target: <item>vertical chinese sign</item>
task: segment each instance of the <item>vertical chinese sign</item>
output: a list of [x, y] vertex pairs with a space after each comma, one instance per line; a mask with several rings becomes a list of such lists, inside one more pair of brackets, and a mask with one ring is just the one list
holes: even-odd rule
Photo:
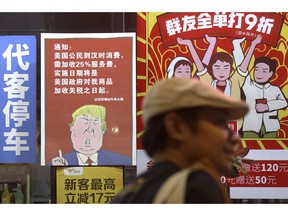
[[135, 120], [136, 112], [136, 97], [135, 62], [136, 56], [135, 49], [135, 33], [97, 34], [46, 34], [41, 34], [42, 58], [42, 99], [42, 146], [41, 165], [88, 165], [88, 157], [93, 165], [136, 165], [136, 146], [135, 142], [136, 126]]
[[57, 167], [56, 172], [57, 183], [56, 184], [56, 203], [61, 204], [85, 204], [104, 203], [108, 203], [119, 191], [123, 189], [123, 167], [63, 167]]
[[[288, 129], [287, 125], [288, 115], [287, 103], [288, 91], [287, 45], [288, 37], [288, 26], [287, 13], [235, 12], [196, 12], [194, 13], [138, 13], [138, 24], [137, 41], [137, 47], [144, 47], [137, 55], [146, 59], [145, 82], [137, 81], [143, 90], [143, 94], [137, 98], [137, 103], [141, 102], [142, 98], [152, 85], [159, 80], [181, 77], [174, 73], [180, 64], [189, 65], [190, 75], [182, 78], [195, 78], [208, 83], [213, 87], [222, 90], [224, 94], [233, 96], [246, 101], [250, 107], [248, 115], [243, 119], [229, 122], [229, 127], [242, 136], [242, 147], [248, 147], [251, 152], [245, 157], [256, 160], [255, 164], [244, 164], [249, 175], [241, 174], [234, 178], [223, 177], [223, 183], [231, 184], [231, 198], [240, 199], [288, 199], [288, 193], [288, 138]], [[137, 157], [137, 167], [148, 168], [154, 163], [144, 155], [142, 159]], [[137, 154], [142, 150], [140, 138], [143, 131], [143, 126], [137, 126]], [[213, 66], [219, 65], [226, 63], [232, 69], [227, 73], [218, 72]], [[137, 113], [141, 114], [141, 108], [137, 107]], [[142, 29], [140, 32], [141, 27], [146, 29], [146, 34]], [[137, 67], [142, 63], [137, 60]]]
[[1, 44], [0, 48], [1, 58], [0, 56], [1, 88], [1, 112], [0, 125], [1, 129], [0, 140], [0, 163], [34, 163], [36, 160], [36, 40], [35, 36], [0, 36], [0, 40]]

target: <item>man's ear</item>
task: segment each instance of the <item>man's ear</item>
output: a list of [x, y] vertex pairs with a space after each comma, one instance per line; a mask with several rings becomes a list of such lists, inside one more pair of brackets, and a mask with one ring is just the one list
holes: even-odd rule
[[183, 119], [177, 114], [173, 112], [166, 114], [166, 116], [164, 118], [164, 126], [168, 135], [173, 139], [181, 141], [181, 140], [185, 140], [186, 137], [187, 127], [188, 129], [187, 125]]

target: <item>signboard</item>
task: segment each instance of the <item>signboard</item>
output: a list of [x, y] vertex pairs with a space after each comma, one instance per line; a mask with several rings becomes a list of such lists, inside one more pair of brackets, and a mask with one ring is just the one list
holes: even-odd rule
[[241, 173], [238, 177], [232, 178], [221, 177], [221, 182], [230, 185], [230, 192], [231, 198], [236, 199], [243, 199], [241, 198], [250, 199], [287, 199], [288, 188], [287, 184], [288, 170], [288, 151], [279, 149], [272, 149], [260, 150], [252, 149], [247, 156], [247, 158], [253, 158], [256, 162], [253, 164], [245, 164], [244, 167], [248, 174], [248, 175]]
[[136, 116], [135, 54], [135, 33], [130, 33], [109, 34], [41, 34], [42, 58], [42, 121], [42, 148], [41, 165], [86, 165], [91, 161], [91, 165], [129, 165], [136, 164]]
[[[287, 135], [288, 131], [286, 122], [288, 118], [287, 99], [288, 95], [287, 42], [288, 38], [287, 13], [259, 12], [207, 12], [161, 13], [150, 12], [152, 13], [138, 13], [137, 22], [137, 52], [137, 67], [142, 74], [137, 77], [137, 87], [139, 91], [137, 95], [137, 105], [141, 103], [145, 94], [154, 83], [162, 79], [179, 78], [199, 79], [210, 84], [212, 87], [220, 89], [223, 93], [246, 101], [250, 107], [250, 111], [245, 118], [229, 122], [229, 128], [242, 137], [241, 142], [241, 147], [248, 147], [250, 151], [246, 158], [257, 160], [255, 164], [245, 164], [248, 175], [242, 173], [236, 178], [222, 178], [222, 183], [229, 183], [231, 187], [231, 198], [244, 199], [288, 199], [287, 167], [288, 159], [287, 155], [288, 145]], [[144, 130], [141, 120], [142, 112], [140, 104], [137, 109], [137, 156], [137, 169], [142, 170], [139, 174], [148, 169], [154, 162], [143, 153], [141, 138]], [[231, 70], [223, 77], [212, 67], [219, 63], [227, 62]], [[190, 73], [186, 76], [174, 73], [179, 64], [188, 65]], [[263, 72], [262, 65], [268, 65], [271, 70], [267, 74]]]
[[253, 40], [258, 33], [263, 35], [262, 43], [264, 43], [272, 46], [276, 46], [283, 22], [284, 17], [279, 14], [274, 13], [232, 12], [200, 12], [198, 13], [167, 13], [157, 16], [158, 23], [162, 41], [164, 46], [177, 45], [177, 37], [194, 38], [204, 38], [206, 33], [210, 36], [240, 38], [246, 37], [247, 40]]
[[36, 162], [36, 40], [35, 36], [0, 36], [0, 43], [1, 41], [0, 51], [1, 55], [0, 60], [0, 67], [1, 77], [0, 81], [1, 89], [1, 98], [0, 103], [1, 109], [0, 128], [1, 126], [0, 141], [0, 163], [32, 163]]
[[106, 203], [110, 202], [113, 197], [123, 188], [123, 167], [56, 167], [56, 204], [85, 204]]

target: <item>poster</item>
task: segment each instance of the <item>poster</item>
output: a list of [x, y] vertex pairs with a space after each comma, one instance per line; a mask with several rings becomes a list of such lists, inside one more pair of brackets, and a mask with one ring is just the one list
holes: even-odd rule
[[56, 167], [56, 204], [87, 204], [106, 203], [110, 202], [113, 197], [123, 188], [123, 167]]
[[42, 146], [41, 165], [71, 166], [84, 165], [127, 165], [136, 164], [136, 119], [136, 106], [135, 45], [135, 33], [87, 34], [55, 34], [43, 33], [41, 37], [42, 75], [41, 79], [42, 93], [41, 101], [42, 107]]
[[36, 163], [36, 79], [36, 37], [31, 35], [23, 36], [18, 35], [14, 36], [0, 36], [0, 55], [0, 67], [1, 77], [0, 81], [1, 91], [1, 98], [0, 102], [1, 110], [0, 126], [1, 130], [0, 137], [0, 163]]
[[[245, 165], [249, 175], [242, 173], [237, 177], [232, 179], [223, 177], [222, 182], [231, 184], [231, 198], [244, 199], [288, 199], [288, 193], [287, 171], [288, 165], [288, 143], [287, 136], [288, 130], [287, 126], [288, 112], [287, 106], [288, 84], [287, 54], [288, 26], [287, 13], [261, 12], [202, 12], [160, 13], [152, 12], [150, 13], [138, 13], [137, 26], [137, 68], [141, 68], [142, 75], [137, 76], [137, 91], [142, 92], [137, 94], [137, 103], [140, 104], [145, 94], [154, 83], [162, 79], [178, 78], [199, 79], [210, 84], [213, 88], [219, 88], [223, 93], [246, 101], [250, 107], [250, 111], [245, 118], [229, 122], [229, 127], [241, 137], [241, 147], [251, 149], [246, 157], [257, 162], [252, 165]], [[142, 114], [141, 106], [137, 106], [137, 156], [137, 167], [149, 169], [150, 160], [142, 152], [141, 136], [144, 130], [141, 120]], [[183, 62], [189, 73], [177, 74], [176, 68], [180, 68]], [[265, 65], [269, 65], [270, 71], [265, 70]]]

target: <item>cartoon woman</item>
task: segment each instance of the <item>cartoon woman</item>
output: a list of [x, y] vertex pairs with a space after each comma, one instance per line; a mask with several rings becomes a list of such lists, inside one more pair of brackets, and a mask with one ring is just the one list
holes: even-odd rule
[[[192, 74], [193, 66], [191, 62], [188, 58], [181, 56], [179, 57], [175, 57], [171, 62], [168, 67], [167, 72], [167, 78], [170, 79], [173, 77], [178, 78], [184, 78], [188, 79], [193, 78]], [[214, 37], [210, 37], [207, 35], [205, 35], [207, 42], [208, 40], [209, 46], [203, 58], [203, 62], [202, 63], [196, 52], [192, 44], [191, 47], [189, 43], [193, 43], [189, 40], [184, 40], [181, 38], [177, 38], [177, 43], [180, 45], [187, 45], [189, 49], [191, 55], [196, 65], [198, 71], [200, 70], [204, 70], [204, 66], [203, 67], [202, 69], [201, 65], [207, 65], [208, 65], [216, 42], [216, 38]]]
[[174, 77], [177, 78], [184, 78], [188, 79], [192, 78], [192, 68], [193, 68], [192, 64], [188, 58], [180, 56], [181, 57], [175, 57], [171, 62], [168, 67], [167, 72], [167, 78], [170, 79]]

